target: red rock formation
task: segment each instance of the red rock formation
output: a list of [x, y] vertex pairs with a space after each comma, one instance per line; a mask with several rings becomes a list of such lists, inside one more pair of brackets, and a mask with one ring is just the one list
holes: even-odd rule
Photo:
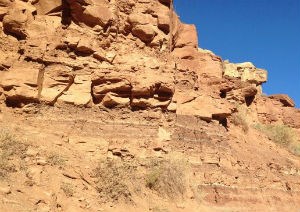
[[[21, 120], [26, 127], [19, 132], [25, 135], [29, 129], [42, 135], [36, 138], [49, 148], [54, 148], [42, 138], [54, 141], [68, 137], [66, 144], [59, 144], [67, 149], [75, 149], [79, 155], [87, 155], [87, 158], [73, 158], [74, 154], [67, 151], [73, 163], [81, 167], [89, 166], [100, 158], [117, 158], [124, 162], [129, 158], [132, 163], [137, 160], [139, 169], [146, 168], [142, 159], [151, 157], [166, 158], [173, 153], [181, 160], [187, 160], [191, 170], [187, 171], [190, 181], [188, 190], [182, 198], [185, 206], [176, 205], [176, 211], [198, 211], [198, 207], [208, 211], [243, 210], [263, 211], [267, 210], [290, 211], [300, 207], [299, 158], [273, 143], [263, 134], [251, 127], [247, 134], [234, 124], [234, 116], [243, 109], [247, 110], [244, 117], [250, 124], [284, 124], [294, 129], [297, 135], [300, 128], [300, 111], [294, 107], [294, 102], [286, 95], [274, 95], [267, 97], [263, 95], [261, 85], [267, 81], [267, 71], [255, 67], [251, 62], [235, 64], [223, 60], [212, 52], [199, 48], [197, 31], [194, 25], [182, 23], [173, 10], [173, 0], [42, 0], [36, 1], [0, 0], [0, 119], [16, 127]], [[89, 200], [96, 191], [89, 172], [76, 177], [68, 177], [80, 180], [86, 187], [81, 189]], [[136, 210], [149, 210], [148, 205], [144, 202], [148, 195], [154, 196], [141, 182], [142, 200], [138, 200], [138, 195], [134, 196], [135, 200]], [[19, 192], [17, 196], [29, 209], [37, 209], [42, 201], [49, 205], [50, 200], [37, 201], [33, 204]], [[74, 207], [69, 211], [90, 210], [87, 206], [78, 206], [75, 198], [69, 200]], [[54, 212], [59, 205], [66, 211], [68, 205], [65, 200], [61, 205], [56, 203]], [[0, 204], [0, 210], [11, 211], [10, 206]], [[116, 203], [116, 211], [130, 206]], [[202, 200], [198, 202], [196, 189], [201, 189]], [[174, 209], [174, 200], [168, 202], [167, 208]], [[81, 129], [77, 128], [77, 118], [83, 122]], [[164, 204], [159, 194], [155, 194], [159, 204]], [[22, 113], [37, 113], [28, 117]], [[39, 165], [47, 163], [37, 158]], [[26, 157], [26, 163], [31, 160], [32, 155]], [[21, 111], [14, 119], [14, 111]], [[94, 203], [100, 207], [107, 207], [98, 203]], [[80, 196], [80, 203], [86, 197]], [[73, 123], [75, 128], [69, 129]], [[97, 210], [93, 206], [91, 211]]]

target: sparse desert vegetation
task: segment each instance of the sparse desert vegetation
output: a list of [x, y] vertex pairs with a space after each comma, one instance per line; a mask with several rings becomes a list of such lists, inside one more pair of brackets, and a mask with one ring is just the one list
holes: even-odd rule
[[48, 152], [47, 158], [47, 162], [49, 165], [56, 166], [63, 166], [65, 164], [66, 160], [64, 157], [59, 154], [54, 152], [50, 152], [49, 154]]
[[16, 171], [16, 166], [17, 165], [12, 162], [12, 158], [16, 158], [18, 160], [22, 159], [25, 157], [25, 153], [28, 147], [28, 145], [22, 142], [12, 133], [8, 130], [3, 129], [1, 130], [0, 131], [0, 178], [5, 178], [7, 177], [9, 173]]
[[278, 144], [289, 149], [290, 151], [296, 155], [300, 155], [300, 143], [297, 139], [296, 135], [293, 129], [288, 126], [284, 125], [279, 125], [261, 124], [257, 124], [256, 123], [255, 128], [267, 135], [269, 139]]
[[146, 176], [146, 186], [151, 189], [156, 191], [160, 194], [172, 199], [181, 196], [185, 193], [186, 189], [186, 177], [185, 172], [186, 168], [184, 162], [175, 160], [151, 160], [149, 167], [148, 173]]
[[97, 167], [94, 171], [94, 176], [96, 179], [96, 188], [100, 195], [101, 200], [106, 201], [119, 201], [124, 200], [122, 201], [128, 202], [132, 201], [131, 196], [132, 196], [131, 191], [131, 187], [132, 183], [135, 183], [135, 174], [136, 168], [132, 164], [120, 161], [114, 160], [106, 160], [104, 161], [100, 161]]

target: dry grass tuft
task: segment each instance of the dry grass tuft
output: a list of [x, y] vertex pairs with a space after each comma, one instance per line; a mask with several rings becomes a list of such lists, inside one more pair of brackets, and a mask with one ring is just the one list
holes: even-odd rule
[[289, 149], [293, 154], [300, 156], [300, 144], [293, 129], [285, 125], [270, 125], [258, 124], [254, 127], [259, 130], [268, 136], [269, 139], [278, 144]]
[[130, 188], [132, 183], [135, 183], [135, 179], [136, 167], [129, 163], [113, 160], [109, 160], [100, 162], [98, 166], [94, 171], [94, 177], [96, 177], [96, 188], [100, 195], [101, 200], [105, 202], [110, 201], [114, 202], [122, 200], [126, 202], [132, 202], [132, 193]]
[[269, 138], [270, 139], [276, 143], [285, 146], [287, 146], [292, 143], [295, 142], [295, 135], [292, 129], [292, 128], [289, 127], [284, 125], [270, 125], [258, 124], [254, 127], [259, 130], [268, 136]]
[[6, 130], [0, 130], [0, 178], [5, 178], [11, 173], [16, 171], [16, 166], [12, 163], [13, 158], [22, 159], [25, 157], [25, 153], [28, 147], [28, 145], [18, 140], [15, 135]]
[[151, 189], [156, 191], [160, 194], [166, 197], [173, 199], [180, 196], [182, 197], [186, 190], [185, 172], [186, 168], [186, 164], [181, 161], [176, 161], [166, 160], [160, 161], [156, 160], [152, 160], [149, 165], [149, 169], [148, 173], [146, 177], [146, 186]]
[[48, 154], [47, 157], [47, 163], [52, 166], [61, 166], [65, 165], [66, 161], [66, 159], [60, 155], [54, 152], [52, 152]]
[[62, 191], [64, 192], [67, 197], [72, 197], [74, 194], [74, 190], [73, 185], [69, 183], [63, 182], [61, 186]]

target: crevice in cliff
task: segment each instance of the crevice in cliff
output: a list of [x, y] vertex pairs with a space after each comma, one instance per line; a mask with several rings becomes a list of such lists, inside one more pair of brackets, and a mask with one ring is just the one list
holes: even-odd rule
[[221, 90], [219, 96], [222, 98], [226, 98], [227, 94], [227, 92], [223, 90]]
[[12, 96], [6, 97], [5, 103], [7, 107], [18, 108], [20, 108], [25, 105], [32, 103], [39, 103], [38, 99], [31, 97], [26, 97], [19, 95], [15, 95], [17, 96]]
[[246, 96], [245, 99], [246, 105], [249, 107], [253, 102], [255, 98], [255, 94], [254, 96]]
[[228, 122], [227, 118], [223, 115], [219, 115], [213, 114], [212, 117], [213, 120], [217, 120], [221, 126], [222, 125], [228, 132]]
[[62, 7], [61, 5], [62, 11], [62, 16], [61, 23], [65, 26], [67, 27], [68, 26], [71, 24], [72, 17], [71, 16], [71, 8], [69, 2], [66, 0], [62, 0]]

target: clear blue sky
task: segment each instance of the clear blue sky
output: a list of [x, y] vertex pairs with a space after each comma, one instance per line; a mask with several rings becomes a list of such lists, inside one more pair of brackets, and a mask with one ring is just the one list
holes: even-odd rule
[[228, 59], [232, 62], [240, 62], [251, 61], [255, 66], [268, 70], [269, 75], [268, 82], [263, 85], [264, 93], [269, 94], [286, 93], [294, 99], [298, 108], [300, 107], [300, 0], [174, 0], [175, 4], [175, 8], [182, 21], [186, 23], [192, 23], [196, 25], [198, 30], [199, 46], [202, 48], [209, 49], [224, 59]]

